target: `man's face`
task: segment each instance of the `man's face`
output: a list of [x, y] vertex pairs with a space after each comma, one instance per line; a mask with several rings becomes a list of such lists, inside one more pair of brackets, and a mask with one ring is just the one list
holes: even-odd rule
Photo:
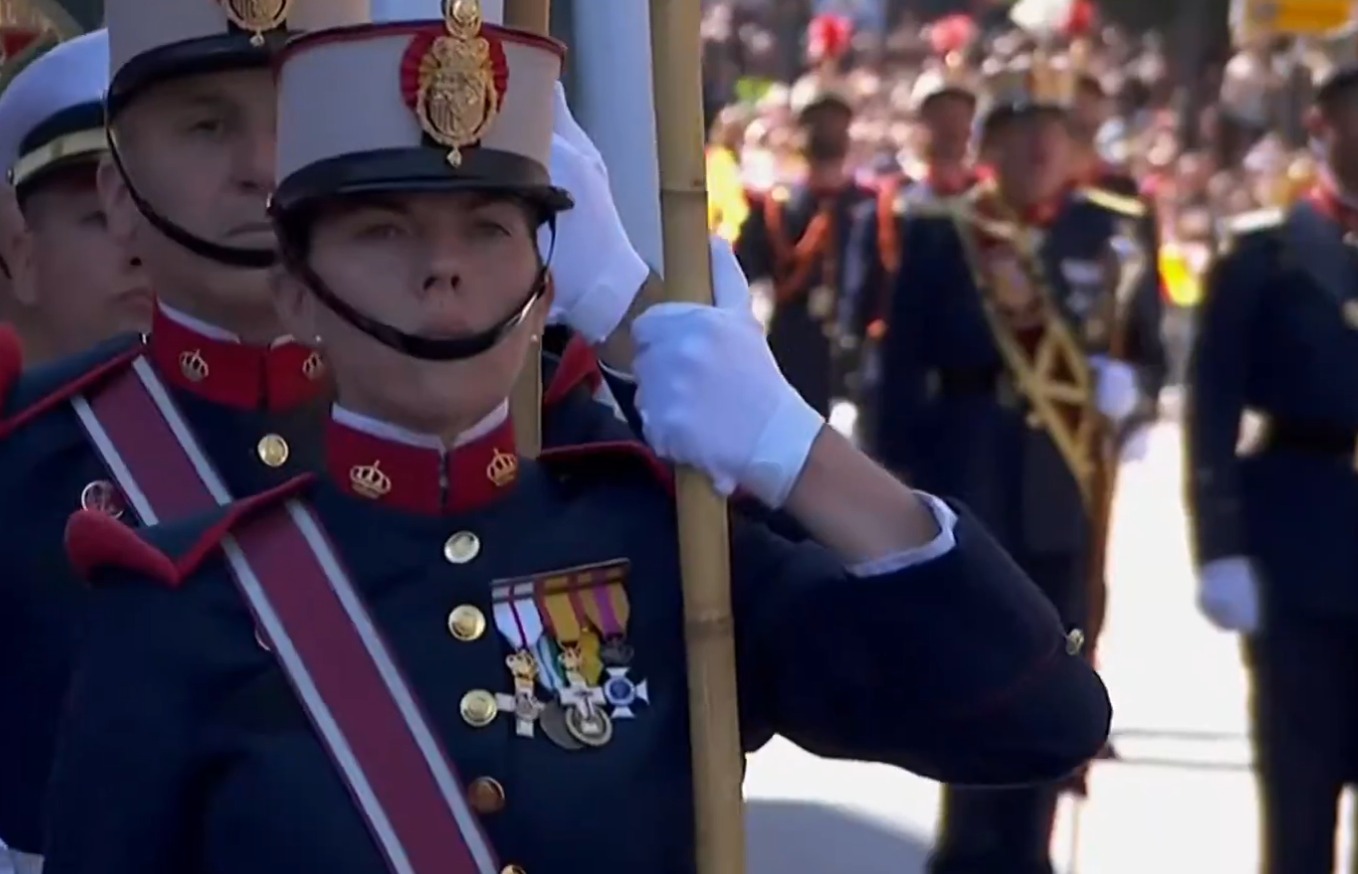
[[926, 150], [932, 160], [952, 162], [960, 161], [966, 157], [971, 137], [975, 110], [975, 104], [968, 98], [953, 94], [944, 94], [927, 101], [921, 109], [920, 121], [924, 132]]
[[[312, 267], [332, 292], [367, 315], [406, 333], [437, 338], [467, 337], [497, 325], [523, 303], [539, 273], [535, 220], [520, 201], [467, 193], [432, 193], [346, 199], [326, 207], [312, 227], [309, 255]], [[439, 362], [417, 360], [388, 348], [355, 329], [319, 304], [299, 280], [285, 276], [278, 285], [280, 310], [285, 323], [297, 336], [322, 338], [343, 402], [386, 414], [386, 418], [439, 434], [450, 413], [466, 425], [487, 414], [508, 396], [528, 352], [530, 335], [541, 331], [549, 301], [540, 301], [534, 314], [505, 339], [481, 355], [461, 361]]]
[[1327, 162], [1343, 180], [1346, 185], [1353, 185], [1358, 178], [1358, 157], [1355, 153], [1358, 148], [1358, 87], [1350, 87], [1336, 96], [1319, 112], [1317, 126], [1317, 138], [1320, 142]]
[[807, 158], [813, 161], [829, 161], [842, 160], [847, 156], [851, 143], [850, 130], [854, 119], [852, 110], [836, 103], [826, 103], [811, 109], [804, 113], [802, 120], [805, 132]]
[[[235, 248], [260, 249], [275, 246], [274, 232], [266, 210], [275, 174], [276, 94], [271, 72], [251, 69], [193, 76], [160, 84], [137, 96], [115, 121], [115, 136], [132, 185], [159, 214], [203, 240]], [[126, 183], [113, 166], [101, 170], [100, 185], [115, 236], [144, 261], [155, 290], [167, 296], [172, 292], [197, 295], [206, 308], [220, 311], [268, 309], [266, 273], [231, 267], [193, 254], [156, 231], [134, 205]]]
[[1035, 202], [1056, 196], [1067, 181], [1071, 156], [1071, 139], [1064, 119], [1060, 114], [1041, 112], [1011, 121], [996, 139], [993, 155], [1001, 178], [1011, 190], [1021, 192], [1025, 199]]
[[24, 201], [22, 210], [27, 228], [27, 256], [15, 270], [15, 296], [24, 307], [32, 310], [62, 355], [78, 352], [120, 332], [145, 330], [149, 326], [152, 299], [146, 279], [132, 257], [111, 236], [95, 185], [93, 164], [58, 170], [49, 178], [42, 180]]
[[1074, 104], [1070, 112], [1070, 127], [1076, 140], [1084, 144], [1092, 143], [1109, 116], [1108, 102], [1101, 92], [1089, 85], [1078, 89], [1075, 96]]

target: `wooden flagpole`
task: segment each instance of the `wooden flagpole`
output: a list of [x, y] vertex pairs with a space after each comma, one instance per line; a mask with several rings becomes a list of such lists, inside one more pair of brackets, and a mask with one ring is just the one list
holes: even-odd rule
[[[516, 443], [520, 454], [527, 458], [534, 458], [540, 453], [542, 445], [542, 344], [540, 337], [530, 342], [525, 365], [510, 397], [511, 418], [514, 424]], [[549, 32], [550, 0], [504, 0], [504, 25], [546, 36]]]
[[[704, 476], [693, 470], [679, 470], [677, 492], [689, 681], [697, 869], [700, 874], [740, 874], [746, 869], [742, 791], [743, 759], [739, 733], [730, 578], [728, 524], [725, 504]], [[666, 294], [669, 301], [713, 304], [708, 233], [701, 79], [700, 3], [675, 0], [649, 0], [654, 95], [658, 146]]]

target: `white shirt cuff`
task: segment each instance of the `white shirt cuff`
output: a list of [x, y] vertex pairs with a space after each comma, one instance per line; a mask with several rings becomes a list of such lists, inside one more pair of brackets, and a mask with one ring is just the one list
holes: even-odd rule
[[916, 495], [924, 501], [938, 525], [940, 533], [928, 543], [915, 548], [847, 566], [850, 575], [861, 578], [875, 577], [893, 573], [931, 561], [952, 551], [956, 545], [955, 529], [958, 519], [957, 514], [942, 500], [928, 493], [916, 491]]
[[598, 365], [604, 374], [616, 379], [625, 384], [635, 384], [636, 380], [634, 375], [609, 366], [600, 361]]

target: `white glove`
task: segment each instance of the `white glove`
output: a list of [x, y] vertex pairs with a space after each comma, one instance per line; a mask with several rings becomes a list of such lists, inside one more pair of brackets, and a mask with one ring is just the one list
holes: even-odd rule
[[1119, 458], [1122, 463], [1142, 461], [1147, 455], [1149, 450], [1151, 427], [1147, 424], [1134, 429], [1124, 437], [1119, 448]]
[[751, 311], [749, 285], [727, 243], [716, 238], [711, 242], [715, 307], [674, 303], [652, 306], [632, 324], [636, 350], [635, 367], [638, 389], [635, 400], [647, 442], [660, 457], [704, 471], [724, 496], [742, 487], [771, 508], [783, 505], [802, 470], [825, 421], [784, 379], [769, 349], [762, 327]]
[[619, 326], [649, 273], [649, 268], [632, 246], [613, 200], [607, 169], [598, 150], [575, 121], [566, 102], [562, 86], [557, 83], [550, 171], [553, 184], [570, 192], [576, 205], [558, 215], [554, 247], [549, 227], [545, 225], [539, 230], [538, 245], [545, 258], [550, 253], [555, 295], [549, 321], [568, 325], [594, 345], [603, 341]]
[[1120, 423], [1134, 412], [1140, 399], [1140, 389], [1136, 371], [1130, 364], [1104, 356], [1094, 356], [1089, 360], [1095, 375], [1095, 406], [1106, 418], [1115, 423]]
[[1256, 631], [1260, 623], [1259, 582], [1252, 562], [1244, 556], [1233, 556], [1212, 561], [1199, 570], [1198, 608], [1208, 620], [1222, 630], [1249, 633]]

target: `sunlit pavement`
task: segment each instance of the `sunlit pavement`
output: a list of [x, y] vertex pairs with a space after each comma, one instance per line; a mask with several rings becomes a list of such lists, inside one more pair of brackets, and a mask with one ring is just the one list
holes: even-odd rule
[[[1180, 441], [1176, 423], [1157, 425], [1146, 458], [1124, 466], [1115, 522], [1109, 627], [1102, 645], [1101, 664], [1116, 703], [1115, 740], [1123, 760], [1095, 765], [1090, 799], [1078, 809], [1070, 802], [1064, 806], [1054, 848], [1065, 874], [1254, 874], [1256, 863], [1256, 814], [1245, 726], [1246, 688], [1235, 639], [1212, 630], [1196, 613], [1179, 493]], [[751, 874], [850, 872], [854, 874], [918, 874], [935, 825], [937, 786], [884, 766], [822, 762], [778, 739], [752, 758], [747, 783]]]

